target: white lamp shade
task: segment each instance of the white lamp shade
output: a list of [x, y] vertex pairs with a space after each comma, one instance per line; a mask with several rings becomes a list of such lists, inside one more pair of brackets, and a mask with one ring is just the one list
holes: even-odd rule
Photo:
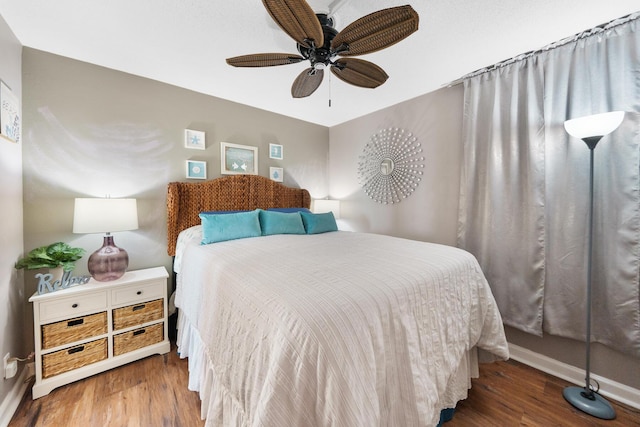
[[579, 139], [590, 137], [607, 135], [619, 127], [623, 120], [625, 113], [624, 111], [616, 111], [611, 112], [586, 116], [565, 121], [564, 124], [565, 130], [571, 135]]
[[332, 212], [336, 219], [340, 218], [340, 200], [319, 199], [315, 199], [313, 203], [313, 213], [321, 213]]
[[136, 199], [84, 198], [76, 198], [75, 203], [74, 212], [73, 233], [102, 233], [133, 230], [138, 228], [137, 204]]

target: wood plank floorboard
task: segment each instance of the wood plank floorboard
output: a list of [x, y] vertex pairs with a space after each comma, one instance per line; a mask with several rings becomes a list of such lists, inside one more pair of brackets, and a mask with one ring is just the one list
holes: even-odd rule
[[[172, 351], [165, 355], [156, 355], [53, 390], [50, 394], [34, 401], [29, 392], [25, 396], [8, 427], [64, 426], [75, 427], [107, 426], [112, 427], [197, 427], [205, 425], [200, 419], [200, 402], [198, 394], [187, 390], [188, 362], [179, 358], [173, 345]], [[477, 427], [516, 426], [539, 427], [560, 426], [601, 427], [640, 426], [640, 411], [612, 402], [617, 414], [616, 420], [606, 421], [591, 417], [573, 408], [562, 396], [562, 391], [569, 383], [512, 360], [480, 365], [480, 379], [474, 379], [468, 399], [459, 403], [453, 420], [443, 427]]]

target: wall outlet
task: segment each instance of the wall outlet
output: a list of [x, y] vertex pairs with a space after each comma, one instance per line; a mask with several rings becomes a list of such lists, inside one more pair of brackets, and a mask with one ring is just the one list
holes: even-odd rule
[[18, 366], [17, 359], [13, 358], [14, 359], [10, 358], [10, 353], [8, 353], [4, 356], [3, 360], [4, 372], [4, 378], [8, 379], [13, 377], [17, 374], [17, 370]]

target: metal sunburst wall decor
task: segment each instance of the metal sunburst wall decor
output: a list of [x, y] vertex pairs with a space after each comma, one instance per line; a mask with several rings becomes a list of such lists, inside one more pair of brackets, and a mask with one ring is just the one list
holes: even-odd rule
[[382, 204], [389, 204], [398, 203], [409, 196], [414, 192], [422, 178], [424, 166], [424, 160], [421, 145], [412, 133], [398, 128], [386, 128], [371, 136], [370, 140], [365, 146], [362, 153], [359, 157], [358, 170], [358, 176], [359, 182], [366, 194], [373, 200]]

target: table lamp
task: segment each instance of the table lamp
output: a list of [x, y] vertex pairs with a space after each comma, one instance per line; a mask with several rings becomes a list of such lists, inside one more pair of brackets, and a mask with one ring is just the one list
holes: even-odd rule
[[128, 266], [129, 258], [125, 250], [115, 245], [111, 232], [134, 230], [138, 228], [137, 204], [136, 199], [100, 198], [75, 198], [73, 233], [105, 233], [102, 247], [90, 255], [88, 262], [88, 271], [95, 280], [103, 282], [115, 280], [123, 276]]

